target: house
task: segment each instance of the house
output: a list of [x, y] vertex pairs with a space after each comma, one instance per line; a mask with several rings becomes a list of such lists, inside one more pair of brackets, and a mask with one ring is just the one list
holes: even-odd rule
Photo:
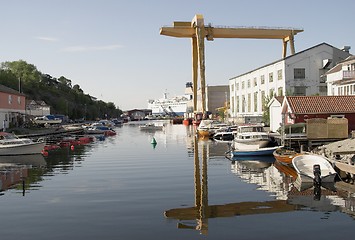
[[132, 109], [134, 110], [129, 110], [124, 113], [125, 116], [130, 117], [128, 118], [132, 121], [137, 121], [142, 120], [146, 117], [145, 116], [153, 114], [151, 109]]
[[37, 117], [38, 116], [43, 116], [50, 115], [50, 106], [45, 103], [44, 101], [26, 100], [26, 114], [29, 115]]
[[[281, 115], [284, 116], [284, 124], [289, 124], [302, 123], [309, 119], [320, 118], [326, 119], [331, 118], [346, 118], [348, 121], [348, 128], [349, 132], [355, 129], [355, 96], [286, 96], [283, 100], [281, 108], [282, 108]], [[282, 122], [277, 123], [281, 124]]]
[[322, 43], [292, 55], [232, 78], [229, 80], [230, 92], [230, 115], [235, 123], [244, 122], [248, 119], [254, 119], [261, 122], [266, 103], [274, 96], [282, 96], [289, 95], [298, 96], [327, 95], [327, 84], [325, 81], [324, 74], [338, 63], [344, 60], [351, 55], [348, 47], [341, 49], [336, 48], [326, 43]]
[[21, 125], [24, 121], [25, 111], [25, 95], [13, 89], [7, 87], [3, 85], [0, 85], [0, 129], [6, 129], [10, 127], [8, 126], [17, 126]]
[[355, 95], [355, 56], [351, 56], [340, 62], [334, 67], [327, 72], [325, 74], [327, 85], [327, 89], [328, 95], [336, 96], [339, 95]]
[[281, 115], [282, 109], [282, 105], [284, 97], [282, 96], [276, 96], [278, 97], [273, 97], [269, 103], [269, 107], [270, 125], [270, 131], [275, 132], [280, 128], [282, 121], [282, 113]]

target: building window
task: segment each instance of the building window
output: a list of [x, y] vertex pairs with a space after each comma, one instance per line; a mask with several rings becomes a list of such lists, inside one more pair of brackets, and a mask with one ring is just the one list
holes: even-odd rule
[[269, 92], [269, 96], [271, 99], [274, 95], [274, 89], [270, 89]]
[[8, 103], [11, 104], [12, 104], [12, 95], [9, 95], [8, 98]]
[[277, 71], [278, 76], [278, 80], [282, 80], [282, 70], [281, 69]]
[[247, 86], [249, 89], [251, 85], [250, 80], [249, 78], [247, 82]]
[[263, 75], [262, 74], [260, 78], [261, 80], [261, 84], [264, 84], [265, 82], [265, 76]]
[[251, 95], [249, 92], [247, 101], [248, 103], [248, 111], [250, 114], [251, 110]]
[[254, 112], [255, 112], [259, 111], [257, 109], [257, 100], [258, 92], [255, 92], [254, 95]]
[[255, 76], [254, 81], [254, 86], [257, 86], [257, 78]]
[[294, 78], [297, 79], [305, 79], [305, 69], [303, 68], [295, 68], [294, 71]]
[[246, 104], [245, 97], [243, 94], [242, 99], [242, 104], [241, 102], [242, 106], [242, 111], [244, 114], [245, 110], [245, 106]]
[[236, 103], [236, 113], [240, 112], [239, 111], [239, 99], [240, 101], [239, 96], [237, 96]]
[[305, 96], [306, 94], [306, 87], [304, 86], [295, 86], [294, 89], [294, 95], [297, 96]]
[[232, 84], [231, 87], [231, 92], [234, 92], [234, 84]]
[[242, 81], [242, 89], [246, 88], [245, 87], [245, 83], [246, 82]]
[[284, 88], [280, 87], [278, 89], [278, 96], [283, 96], [283, 89]]
[[273, 73], [269, 73], [269, 82], [273, 82]]
[[238, 92], [239, 88], [239, 83], [237, 83], [236, 85], [236, 89]]
[[235, 111], [234, 106], [234, 96], [232, 96], [231, 99], [231, 108], [233, 112]]
[[21, 104], [21, 97], [18, 96], [17, 101], [18, 99], [18, 104]]

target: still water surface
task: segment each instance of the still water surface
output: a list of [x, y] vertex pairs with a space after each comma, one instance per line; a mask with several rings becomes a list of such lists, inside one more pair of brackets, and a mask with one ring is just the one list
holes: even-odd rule
[[[140, 131], [136, 123], [115, 128], [117, 135], [98, 142], [76, 147], [73, 151], [66, 149], [50, 152], [48, 157], [23, 160], [33, 164], [32, 168], [23, 170], [9, 167], [1, 171], [2, 189], [0, 200], [1, 217], [0, 221], [1, 239], [87, 239], [265, 239], [279, 238], [292, 239], [333, 239], [343, 236], [352, 237], [355, 232], [355, 194], [344, 191], [333, 192], [322, 188], [321, 200], [314, 200], [312, 188], [299, 193], [290, 182], [290, 178], [273, 163], [273, 159], [262, 159], [265, 161], [232, 161], [224, 156], [229, 145], [210, 141], [195, 140], [192, 127], [167, 124], [165, 131], [147, 132]], [[25, 180], [24, 187], [20, 181], [13, 187], [6, 187], [8, 182], [15, 182], [23, 176]], [[158, 144], [154, 147], [151, 143], [153, 136]]]

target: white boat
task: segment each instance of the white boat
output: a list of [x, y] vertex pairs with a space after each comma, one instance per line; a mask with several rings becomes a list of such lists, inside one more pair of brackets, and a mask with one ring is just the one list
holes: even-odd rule
[[271, 141], [271, 140], [268, 133], [266, 132], [265, 131], [263, 126], [261, 125], [239, 125], [235, 134], [234, 141], [235, 148], [238, 148], [238, 145], [243, 144], [250, 144], [254, 145], [256, 142], [259, 146], [259, 148], [263, 148], [268, 146]]
[[41, 125], [49, 125], [58, 124], [62, 123], [62, 119], [54, 117], [53, 115], [45, 115], [47, 116], [43, 116], [34, 118], [33, 122], [36, 124]]
[[163, 130], [164, 128], [164, 126], [162, 125], [157, 125], [153, 123], [147, 123], [147, 124], [139, 126], [140, 130], [152, 130], [150, 131], [154, 130], [152, 131], [157, 130]]
[[239, 144], [238, 148], [233, 148], [231, 151], [231, 156], [234, 157], [240, 157], [259, 156], [272, 156], [273, 152], [280, 146], [268, 147], [266, 147], [260, 148], [258, 144], [245, 144], [241, 143], [243, 144]]
[[320, 155], [310, 154], [303, 154], [297, 156], [292, 159], [292, 163], [302, 182], [314, 182], [318, 183], [325, 182], [334, 182], [335, 180], [336, 172], [326, 157]]
[[163, 98], [158, 99], [154, 100], [148, 100], [148, 106], [147, 108], [152, 110], [152, 115], [156, 116], [167, 115], [172, 115], [177, 116], [175, 115], [183, 116], [187, 111], [188, 105], [192, 100], [192, 94], [193, 96], [192, 88], [192, 84], [193, 83], [190, 82], [186, 83], [185, 94], [183, 95], [170, 98], [168, 98], [168, 94], [166, 93], [165, 92]]
[[28, 138], [19, 138], [15, 135], [10, 133], [4, 132], [0, 132], [0, 155], [6, 156], [13, 155], [35, 154], [41, 154], [43, 149], [44, 149], [45, 143], [43, 142], [35, 142], [32, 140]]

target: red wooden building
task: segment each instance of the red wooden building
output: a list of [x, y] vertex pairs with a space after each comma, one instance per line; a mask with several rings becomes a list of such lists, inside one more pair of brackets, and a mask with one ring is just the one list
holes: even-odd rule
[[283, 101], [281, 114], [282, 113], [284, 117], [285, 124], [289, 124], [300, 123], [304, 122], [308, 119], [315, 118], [322, 118], [326, 119], [330, 117], [337, 118], [348, 118], [348, 130], [350, 131], [355, 130], [355, 96], [351, 96], [347, 95], [348, 96], [286, 96]]

